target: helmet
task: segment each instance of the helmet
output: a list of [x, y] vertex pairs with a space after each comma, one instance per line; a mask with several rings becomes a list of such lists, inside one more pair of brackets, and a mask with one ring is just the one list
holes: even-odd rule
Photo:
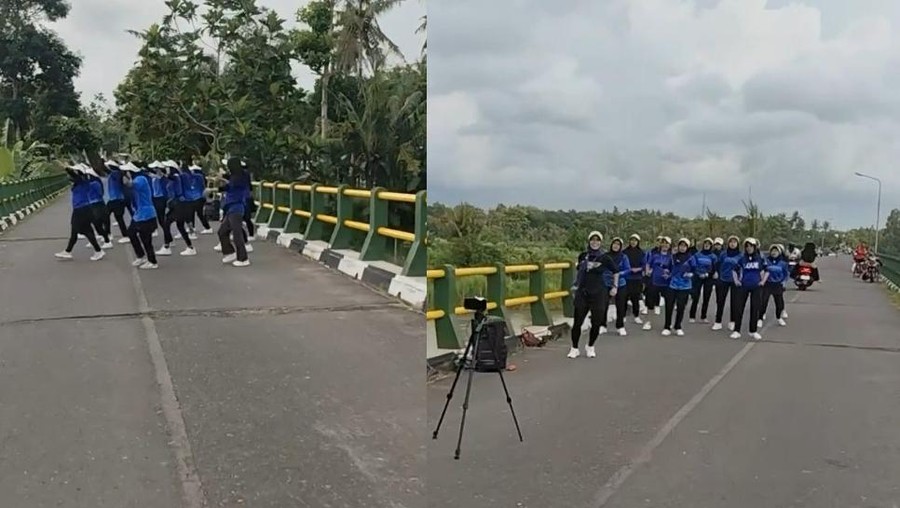
[[708, 243], [712, 245], [713, 243], [713, 239], [709, 237], [707, 237], [702, 240], [701, 245]]
[[753, 245], [753, 246], [758, 248], [759, 246], [759, 241], [756, 239], [752, 237], [748, 237], [743, 242], [745, 246], [748, 244]]
[[595, 230], [596, 231], [591, 231], [588, 236], [588, 243], [594, 237], [598, 237], [601, 242], [603, 241], [603, 236], [600, 232]]
[[619, 237], [615, 237], [611, 240], [611, 244], [613, 244], [617, 242], [621, 245], [624, 245], [623, 239]]
[[670, 237], [666, 236], [662, 236], [658, 237], [658, 240], [664, 243], [671, 245], [672, 241]]
[[714, 238], [713, 245], [717, 245], [721, 246], [724, 244], [724, 240], [720, 237]]
[[629, 238], [629, 240], [636, 240], [639, 242], [641, 241], [641, 237], [637, 234], [632, 234]]
[[776, 250], [780, 253], [784, 253], [784, 249], [783, 245], [779, 244], [772, 244], [769, 250]]
[[691, 243], [689, 239], [683, 237], [678, 240], [678, 243], [679, 245], [683, 243], [687, 246], [690, 247], [691, 245]]

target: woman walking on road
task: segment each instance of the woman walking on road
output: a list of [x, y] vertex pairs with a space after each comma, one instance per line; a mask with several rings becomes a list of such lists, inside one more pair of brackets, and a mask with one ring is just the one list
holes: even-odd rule
[[571, 335], [572, 346], [568, 354], [568, 358], [576, 358], [580, 356], [579, 343], [583, 324], [589, 312], [591, 316], [591, 324], [589, 334], [589, 341], [585, 351], [588, 358], [596, 358], [595, 343], [606, 320], [602, 310], [608, 305], [609, 294], [603, 279], [604, 270], [615, 271], [616, 267], [612, 265], [611, 258], [605, 256], [602, 247], [603, 235], [598, 231], [592, 231], [588, 236], [588, 244], [586, 250], [579, 255], [576, 266], [577, 273], [575, 283], [572, 289], [574, 297], [574, 319]]
[[735, 286], [732, 291], [732, 297], [735, 302], [733, 309], [735, 313], [734, 318], [735, 326], [731, 339], [739, 339], [746, 304], [749, 299], [748, 327], [752, 339], [758, 340], [762, 338], [758, 331], [758, 320], [760, 315], [763, 288], [768, 280], [768, 273], [766, 267], [766, 261], [759, 251], [759, 242], [754, 238], [747, 238], [744, 242], [744, 251], [733, 271], [733, 277]]
[[785, 284], [789, 280], [790, 270], [789, 265], [784, 252], [784, 247], [780, 245], [772, 245], [766, 263], [766, 270], [768, 274], [768, 278], [764, 287], [763, 287], [761, 308], [758, 328], [762, 327], [766, 318], [768, 303], [770, 296], [775, 302], [775, 307], [777, 319], [777, 323], [781, 326], [786, 326], [787, 324], [784, 318], [785, 312], [785, 303], [784, 298]]
[[710, 238], [706, 238], [702, 241], [701, 248], [693, 256], [693, 263], [695, 267], [695, 275], [692, 280], [691, 305], [689, 315], [690, 322], [695, 323], [697, 316], [697, 310], [702, 296], [702, 304], [700, 315], [701, 320], [705, 323], [709, 322], [707, 316], [714, 283], [713, 275], [715, 271], [715, 267], [717, 260], [713, 250], [713, 240]]
[[[91, 166], [82, 163], [81, 168], [85, 177], [89, 183], [89, 201], [91, 209], [93, 227], [96, 232], [95, 237], [102, 239], [101, 246], [102, 249], [110, 249], [114, 246], [110, 241], [110, 232], [108, 231], [107, 221], [104, 216], [107, 206], [104, 200], [104, 187], [101, 178]], [[92, 247], [89, 243], [86, 247]]]
[[631, 304], [631, 308], [634, 318], [635, 324], [642, 324], [640, 303], [644, 288], [643, 274], [646, 254], [640, 247], [641, 237], [634, 233], [629, 239], [629, 246], [624, 249], [624, 253], [628, 260], [630, 268], [626, 278], [626, 295], [627, 301]]
[[232, 158], [227, 161], [228, 182], [219, 188], [223, 195], [222, 203], [223, 219], [218, 232], [218, 236], [222, 251], [224, 264], [231, 264], [236, 267], [245, 267], [250, 265], [246, 248], [244, 231], [242, 225], [244, 219], [247, 197], [250, 193], [250, 188], [247, 183], [241, 162], [236, 158]]
[[158, 268], [157, 260], [153, 246], [152, 234], [157, 229], [157, 221], [156, 210], [153, 202], [151, 176], [147, 170], [143, 170], [133, 163], [128, 163], [122, 168], [125, 172], [123, 183], [131, 192], [133, 215], [129, 230], [129, 236], [136, 258], [132, 264], [140, 269], [147, 270]]
[[[659, 305], [663, 296], [668, 290], [671, 273], [672, 256], [670, 250], [671, 239], [660, 235], [658, 239], [658, 246], [649, 252], [643, 270], [648, 277], [646, 303], [648, 309], [653, 311], [654, 316], [659, 314]], [[652, 318], [648, 314], [642, 330], [652, 330]]]
[[73, 258], [72, 251], [77, 241], [79, 234], [85, 236], [94, 250], [91, 261], [101, 260], [105, 255], [95, 236], [93, 228], [93, 212], [90, 205], [90, 182], [85, 176], [83, 169], [76, 164], [65, 169], [72, 184], [71, 194], [72, 210], [70, 221], [71, 228], [69, 240], [65, 250], [54, 255], [59, 259], [69, 260]]
[[682, 328], [685, 311], [692, 286], [692, 279], [694, 274], [693, 257], [689, 252], [690, 242], [687, 238], [683, 238], [678, 241], [676, 251], [672, 254], [671, 263], [669, 285], [666, 292], [665, 321], [663, 336], [669, 336], [672, 332], [672, 317], [675, 312], [674, 330], [676, 335], [684, 336], [683, 326]]
[[[619, 336], [626, 336], [627, 332], [624, 326], [627, 309], [627, 302], [626, 277], [632, 272], [628, 257], [623, 253], [623, 240], [617, 237], [612, 240], [607, 257], [611, 258], [609, 265], [614, 269], [605, 270], [603, 275], [604, 283], [609, 291], [610, 298], [606, 300], [605, 306], [602, 310], [602, 316], [605, 322], [608, 315], [608, 308], [611, 302], [616, 306], [616, 318], [615, 325]], [[600, 334], [606, 333], [605, 327], [601, 327]]]
[[[734, 331], [734, 318], [735, 314], [734, 307], [734, 287], [733, 270], [743, 254], [739, 249], [739, 239], [735, 236], [729, 236], [726, 247], [720, 255], [718, 261], [716, 268], [716, 276], [718, 277], [716, 287], [716, 311], [715, 322], [712, 328], [714, 330], [721, 330], [726, 300], [728, 299], [730, 309], [729, 316], [729, 329]], [[730, 300], [728, 297], [730, 292], [732, 294]]]

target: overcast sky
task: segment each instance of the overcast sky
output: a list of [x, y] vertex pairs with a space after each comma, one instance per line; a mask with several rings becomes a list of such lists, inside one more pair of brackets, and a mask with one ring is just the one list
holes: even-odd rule
[[[86, 104], [96, 93], [103, 93], [112, 106], [114, 102], [112, 92], [135, 63], [140, 45], [139, 39], [127, 33], [128, 29], [143, 30], [156, 22], [160, 22], [167, 11], [164, 0], [69, 0], [71, 11], [67, 18], [51, 25], [72, 50], [80, 54], [84, 59], [81, 74], [76, 80], [76, 86]], [[380, 21], [381, 28], [400, 48], [409, 61], [414, 61], [419, 55], [426, 35], [415, 33], [425, 12], [425, 0], [408, 0], [387, 14]], [[258, 0], [256, 4], [272, 9], [288, 21], [287, 26], [296, 26], [295, 13], [309, 0]], [[298, 65], [296, 69], [298, 81], [303, 88], [312, 89], [315, 78], [304, 66]], [[194, 1], [202, 5], [201, 0]]]
[[794, 210], [844, 227], [874, 224], [876, 183], [852, 176], [858, 170], [883, 178], [882, 225], [889, 209], [900, 205], [900, 2], [894, 0], [616, 0], [429, 0], [429, 201], [455, 204], [464, 201], [483, 206], [519, 203], [554, 209], [659, 208], [693, 216], [700, 212], [705, 191], [709, 208], [728, 215], [741, 212], [749, 191], [766, 213]]

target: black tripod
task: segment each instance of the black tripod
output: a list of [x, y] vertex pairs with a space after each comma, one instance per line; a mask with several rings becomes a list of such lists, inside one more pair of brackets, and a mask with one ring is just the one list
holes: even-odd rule
[[[473, 374], [478, 368], [478, 351], [483, 327], [486, 317], [482, 311], [476, 311], [472, 324], [472, 331], [462, 359], [459, 366], [454, 380], [446, 399], [445, 405], [436, 428], [433, 433], [433, 439], [437, 439], [439, 431], [445, 416], [454, 391], [463, 370], [469, 371], [461, 421], [457, 445], [455, 452], [454, 459], [460, 459], [461, 444], [472, 385]], [[495, 370], [499, 375], [514, 422], [520, 442], [524, 441], [522, 435], [502, 371], [499, 367], [499, 361], [496, 350], [492, 349], [494, 360], [494, 369], [486, 369], [484, 371]], [[468, 359], [470, 351], [472, 352], [472, 360]]]

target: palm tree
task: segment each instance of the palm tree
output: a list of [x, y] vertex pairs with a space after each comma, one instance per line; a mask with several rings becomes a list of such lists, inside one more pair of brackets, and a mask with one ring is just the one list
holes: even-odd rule
[[336, 42], [337, 59], [336, 64], [339, 70], [347, 71], [354, 70], [358, 78], [362, 78], [366, 65], [374, 73], [383, 66], [389, 53], [404, 58], [399, 48], [381, 29], [378, 18], [400, 4], [403, 0], [344, 0], [344, 6], [338, 15], [338, 24], [340, 28]]

